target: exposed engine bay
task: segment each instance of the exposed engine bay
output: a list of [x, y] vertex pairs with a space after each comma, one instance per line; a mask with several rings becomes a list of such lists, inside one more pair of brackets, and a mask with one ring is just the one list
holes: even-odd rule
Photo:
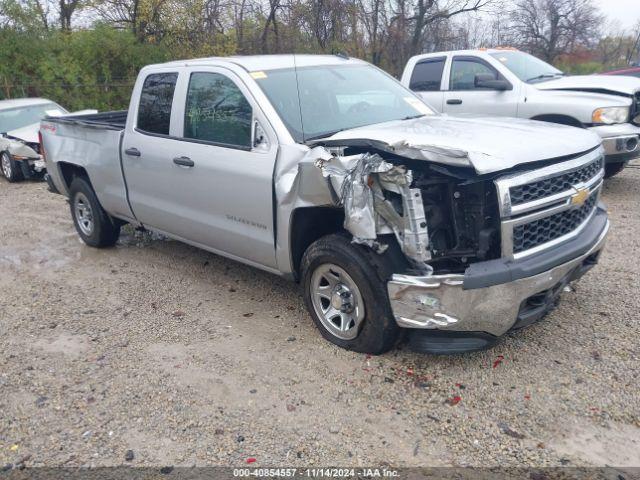
[[387, 247], [378, 237], [392, 232], [412, 267], [423, 274], [463, 273], [469, 264], [500, 257], [500, 224], [496, 193], [493, 181], [473, 176], [459, 176], [442, 168], [436, 168], [424, 161], [415, 161], [397, 156], [365, 152], [348, 155], [344, 149], [331, 149], [331, 155], [318, 160], [316, 165], [330, 181], [336, 203], [345, 209], [344, 228], [353, 234], [355, 243], [366, 244], [381, 254]]

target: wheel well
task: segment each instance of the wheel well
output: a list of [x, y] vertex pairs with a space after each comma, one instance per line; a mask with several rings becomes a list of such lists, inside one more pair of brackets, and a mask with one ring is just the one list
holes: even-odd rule
[[344, 210], [332, 207], [310, 207], [308, 208], [299, 208], [294, 211], [291, 218], [290, 239], [291, 254], [294, 274], [297, 280], [299, 277], [299, 270], [302, 258], [308, 247], [315, 241], [323, 236], [343, 230], [344, 216]]
[[559, 124], [581, 128], [583, 128], [583, 124], [575, 118], [570, 116], [557, 114], [548, 114], [536, 116], [531, 118], [531, 120], [543, 121], [546, 122]]
[[71, 183], [75, 177], [81, 177], [86, 179], [90, 183], [89, 177], [87, 171], [82, 167], [78, 165], [64, 162], [58, 162], [58, 167], [64, 180], [67, 190], [69, 190]]

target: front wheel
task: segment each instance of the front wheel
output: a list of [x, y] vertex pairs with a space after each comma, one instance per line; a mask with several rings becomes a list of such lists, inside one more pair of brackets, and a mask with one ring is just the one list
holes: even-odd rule
[[2, 172], [3, 176], [11, 183], [19, 181], [23, 179], [22, 172], [18, 163], [11, 158], [8, 152], [2, 152], [0, 156], [0, 165]]
[[120, 232], [120, 224], [115, 222], [104, 210], [100, 204], [89, 182], [81, 177], [77, 177], [72, 180], [70, 187], [70, 203], [71, 213], [76, 230], [83, 241], [90, 246], [100, 248], [113, 246], [118, 239]]
[[360, 245], [354, 245], [346, 235], [332, 234], [321, 238], [312, 244], [305, 253], [301, 264], [303, 292], [305, 303], [316, 325], [325, 339], [343, 348], [363, 353], [380, 354], [392, 348], [398, 338], [400, 330], [392, 315], [385, 283], [392, 272], [388, 260]]
[[605, 164], [605, 178], [610, 178], [616, 175], [622, 171], [625, 167], [625, 163], [623, 162], [618, 162], [614, 163], [609, 163]]

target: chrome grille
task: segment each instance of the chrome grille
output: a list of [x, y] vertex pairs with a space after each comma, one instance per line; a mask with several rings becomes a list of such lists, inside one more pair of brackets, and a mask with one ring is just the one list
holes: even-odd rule
[[511, 201], [512, 205], [518, 205], [540, 199], [561, 192], [569, 190], [575, 185], [585, 182], [594, 177], [603, 168], [604, 158], [600, 158], [576, 170], [543, 180], [523, 185], [512, 187], [510, 190]]
[[516, 174], [501, 178], [495, 181], [498, 194], [501, 219], [502, 253], [504, 257], [516, 259], [538, 252], [569, 239], [578, 234], [595, 212], [604, 175], [604, 151], [600, 148], [578, 158], [528, 172]]
[[519, 253], [534, 248], [559, 238], [570, 233], [580, 226], [590, 215], [593, 211], [597, 201], [597, 191], [579, 208], [568, 210], [521, 225], [516, 226], [513, 230], [513, 253]]

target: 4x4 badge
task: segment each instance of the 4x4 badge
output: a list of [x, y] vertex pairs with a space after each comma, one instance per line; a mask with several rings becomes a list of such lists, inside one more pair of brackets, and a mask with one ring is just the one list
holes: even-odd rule
[[582, 206], [585, 202], [589, 196], [589, 190], [585, 188], [579, 188], [581, 189], [577, 189], [577, 191], [571, 198], [571, 204], [577, 206]]

